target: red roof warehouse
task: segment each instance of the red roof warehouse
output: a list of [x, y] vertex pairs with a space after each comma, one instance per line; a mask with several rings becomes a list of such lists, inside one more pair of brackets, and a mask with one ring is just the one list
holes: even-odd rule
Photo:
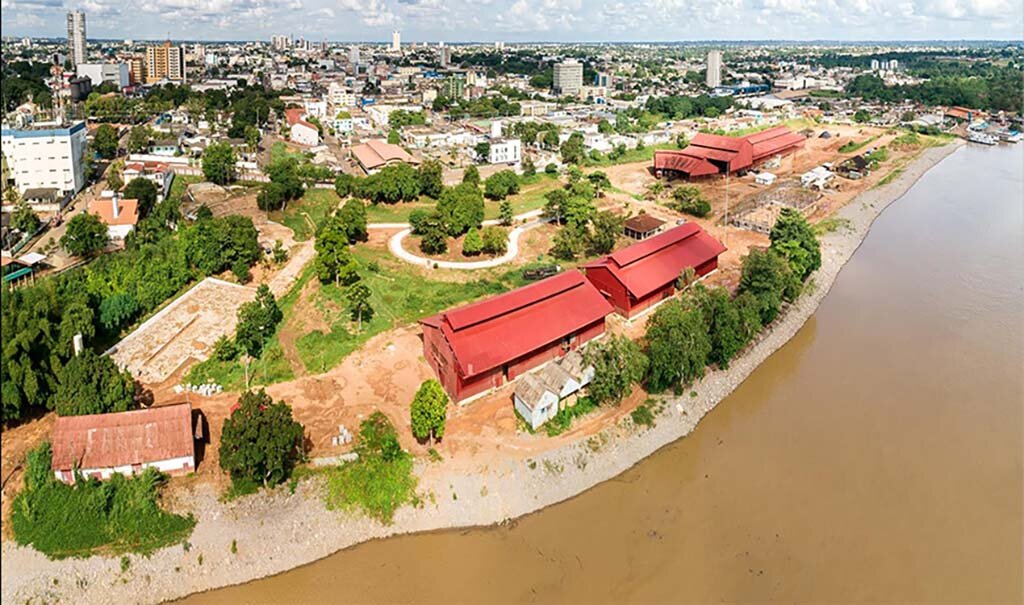
[[745, 170], [768, 157], [789, 153], [801, 147], [806, 139], [802, 135], [794, 133], [783, 125], [743, 137], [732, 137], [701, 133], [695, 136], [692, 142], [683, 150], [660, 150], [655, 152], [654, 168], [657, 175], [662, 176], [668, 173], [679, 174], [688, 178]]
[[512, 380], [527, 371], [580, 346], [604, 332], [606, 317], [613, 309], [597, 289], [579, 272], [574, 270], [563, 273], [514, 291], [421, 320], [424, 333], [424, 354], [448, 393], [457, 401], [479, 394]]
[[612, 304], [618, 313], [627, 317], [631, 317], [674, 294], [676, 281], [685, 267], [693, 267], [698, 276], [704, 276], [717, 268], [719, 255], [727, 249], [722, 244], [695, 223], [686, 223], [642, 242], [638, 243], [585, 265], [586, 276]]

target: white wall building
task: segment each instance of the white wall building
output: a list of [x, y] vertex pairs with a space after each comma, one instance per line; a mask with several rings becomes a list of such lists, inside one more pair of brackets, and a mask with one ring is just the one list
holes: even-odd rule
[[401, 47], [401, 35], [400, 31], [396, 30], [392, 34], [391, 51], [395, 52], [399, 52]]
[[577, 95], [582, 87], [583, 73], [583, 65], [574, 59], [570, 59], [554, 65], [553, 89], [560, 95]]
[[290, 139], [294, 142], [304, 145], [310, 146], [314, 146], [320, 143], [319, 131], [315, 126], [304, 121], [299, 121], [292, 125], [290, 131]]
[[63, 195], [77, 193], [85, 184], [84, 157], [86, 145], [86, 128], [84, 122], [79, 122], [69, 127], [54, 123], [37, 123], [31, 127], [20, 129], [9, 128], [6, 124], [2, 129], [2, 148], [12, 177], [20, 193], [32, 188], [55, 188]]
[[91, 80], [92, 86], [96, 87], [103, 83], [110, 82], [122, 89], [128, 86], [130, 82], [129, 77], [129, 66], [125, 63], [81, 63], [76, 66], [76, 72], [79, 77], [87, 77]]
[[504, 164], [512, 166], [518, 166], [522, 160], [521, 151], [521, 141], [518, 139], [498, 139], [491, 141], [488, 156], [488, 162], [491, 164]]
[[328, 101], [334, 108], [353, 107], [357, 104], [357, 98], [355, 94], [340, 83], [336, 82], [332, 82], [328, 87]]

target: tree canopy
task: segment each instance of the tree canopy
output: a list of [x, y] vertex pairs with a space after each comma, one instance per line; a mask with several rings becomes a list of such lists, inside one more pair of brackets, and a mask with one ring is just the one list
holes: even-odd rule
[[61, 246], [70, 254], [74, 256], [87, 256], [104, 249], [109, 242], [108, 227], [98, 216], [87, 212], [81, 212], [68, 221], [65, 231], [60, 240]]
[[58, 383], [53, 402], [58, 415], [67, 416], [121, 412], [135, 408], [135, 383], [130, 373], [119, 370], [111, 358], [86, 349], [77, 356], [73, 356], [61, 370], [58, 376]]
[[439, 440], [443, 438], [449, 399], [439, 382], [433, 379], [429, 379], [421, 384], [410, 406], [412, 432], [416, 439], [423, 441], [430, 439]]
[[304, 427], [293, 418], [291, 407], [283, 401], [274, 402], [264, 389], [257, 392], [248, 391], [242, 394], [238, 402], [238, 406], [224, 422], [219, 449], [220, 467], [229, 474], [237, 489], [250, 489], [261, 485], [265, 487], [279, 484], [289, 477], [296, 464], [303, 456], [303, 445]]

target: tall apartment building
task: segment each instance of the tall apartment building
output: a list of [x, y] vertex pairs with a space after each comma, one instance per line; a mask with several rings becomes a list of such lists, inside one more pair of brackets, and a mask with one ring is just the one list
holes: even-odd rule
[[154, 83], [165, 79], [177, 82], [185, 82], [185, 53], [182, 47], [172, 46], [170, 41], [166, 41], [160, 46], [147, 46], [146, 51], [146, 83]]
[[722, 69], [722, 58], [721, 51], [717, 50], [709, 50], [707, 58], [706, 86], [713, 89], [719, 87], [722, 81], [721, 75]]
[[396, 30], [392, 32], [391, 52], [399, 52], [401, 47], [401, 35], [400, 31]]
[[86, 20], [85, 13], [81, 11], [72, 11], [67, 14], [67, 25], [68, 55], [74, 68], [81, 63], [85, 63], [87, 50], [86, 39]]
[[360, 50], [358, 46], [351, 46], [348, 52], [348, 62], [352, 65], [357, 67], [360, 63]]
[[128, 60], [129, 81], [131, 85], [138, 85], [146, 82], [146, 62], [144, 57], [138, 56], [133, 56]]
[[583, 80], [583, 64], [573, 59], [570, 59], [554, 65], [554, 70], [553, 87], [556, 93], [562, 95], [576, 95], [581, 91]]
[[23, 128], [10, 128], [5, 124], [0, 132], [0, 140], [10, 176], [21, 195], [30, 189], [55, 189], [62, 195], [78, 192], [85, 184], [85, 165], [83, 161], [86, 145], [86, 127], [83, 121], [69, 126], [57, 123], [38, 122]]

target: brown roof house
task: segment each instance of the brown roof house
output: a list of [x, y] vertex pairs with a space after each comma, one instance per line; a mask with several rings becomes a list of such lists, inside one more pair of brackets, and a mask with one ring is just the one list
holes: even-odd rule
[[644, 240], [660, 232], [666, 221], [645, 213], [627, 219], [624, 223], [624, 232], [628, 237], [639, 240]]
[[112, 196], [95, 198], [88, 204], [88, 212], [98, 216], [102, 222], [108, 226], [108, 236], [113, 241], [124, 241], [127, 236], [135, 227], [139, 220], [138, 200], [132, 199], [121, 199], [116, 193]]
[[150, 466], [170, 475], [191, 473], [195, 467], [195, 437], [192, 409], [188, 402], [125, 412], [65, 417], [58, 417], [52, 431], [52, 469], [57, 479], [74, 484], [76, 470], [83, 476], [106, 480], [114, 473], [129, 475], [140, 473]]
[[371, 140], [363, 144], [357, 145], [351, 148], [351, 156], [359, 165], [366, 174], [372, 174], [389, 165], [403, 163], [417, 165], [421, 162], [397, 145], [390, 144], [382, 140]]

